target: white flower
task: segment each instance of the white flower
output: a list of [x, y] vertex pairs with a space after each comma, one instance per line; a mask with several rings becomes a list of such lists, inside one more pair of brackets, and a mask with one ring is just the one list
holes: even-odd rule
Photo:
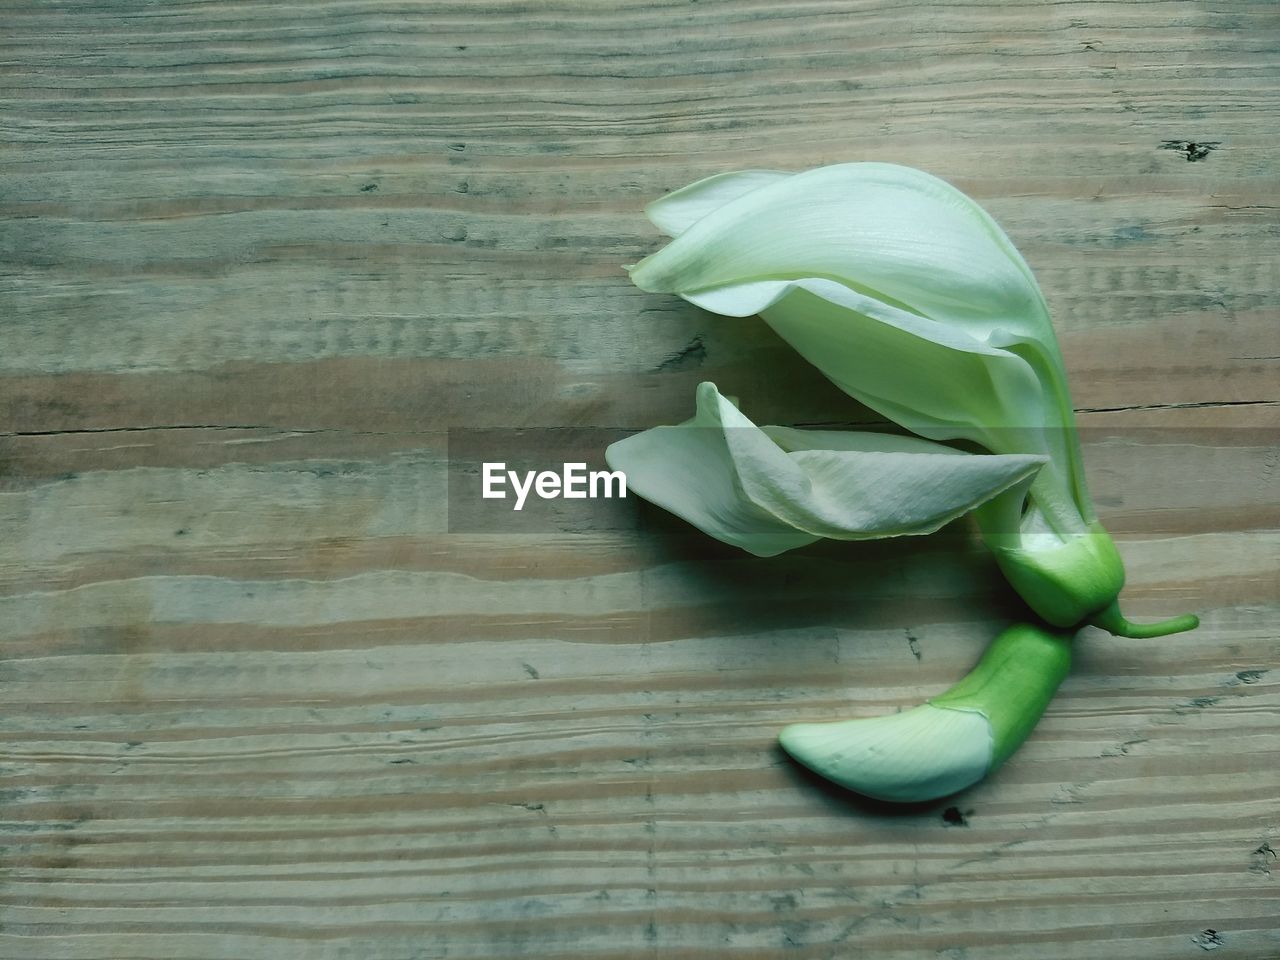
[[[817, 487], [861, 499], [829, 508], [822, 522], [812, 522], [811, 488], [783, 483], [763, 498], [742, 473], [744, 463], [781, 463], [759, 436], [735, 446], [752, 448], [751, 457], [715, 456], [689, 482], [706, 484], [719, 507], [694, 507], [697, 488], [673, 498], [645, 481], [631, 484], [637, 494], [682, 503], [682, 515], [723, 540], [726, 525], [700, 522], [726, 507], [727, 490], [791, 529], [771, 528], [768, 553], [800, 545], [817, 536], [863, 537], [922, 532], [961, 499], [975, 508], [984, 537], [1010, 581], [1039, 616], [1060, 627], [1089, 621], [1126, 636], [1153, 636], [1195, 627], [1194, 616], [1142, 627], [1123, 619], [1115, 602], [1124, 580], [1122, 562], [1097, 519], [1087, 491], [1064, 367], [1044, 299], [1029, 268], [1003, 231], [978, 205], [948, 184], [921, 171], [889, 164], [855, 162], [793, 174], [757, 170], [708, 178], [663, 198], [646, 209], [652, 221], [675, 239], [630, 270], [632, 280], [646, 291], [674, 293], [714, 313], [743, 317], [758, 314], [819, 370], [853, 397], [919, 435], [935, 441], [967, 440], [1000, 456], [970, 470], [955, 460], [942, 473], [970, 480], [1014, 468], [1009, 456], [1040, 464], [1033, 480], [989, 485], [986, 496], [975, 496], [973, 485], [947, 493], [931, 474], [917, 483], [908, 471], [941, 469], [934, 460], [898, 458], [895, 483], [918, 487], [909, 508], [913, 524], [849, 523], [837, 513], [884, 514], [872, 501], [892, 494], [834, 476], [841, 470], [870, 470], [873, 461], [851, 456], [839, 466], [806, 447], [801, 472], [825, 471]], [[642, 470], [646, 459], [691, 454], [688, 436], [667, 432], [625, 448], [630, 469], [657, 478], [660, 470]], [[860, 453], [875, 451], [874, 441], [848, 441]], [[699, 394], [699, 417], [710, 417]], [[712, 462], [721, 477], [709, 480]]]

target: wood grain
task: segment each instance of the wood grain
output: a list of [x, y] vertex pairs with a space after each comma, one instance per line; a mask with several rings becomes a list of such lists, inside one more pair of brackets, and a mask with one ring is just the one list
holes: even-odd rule
[[[1280, 592], [1280, 255], [1279, 217], [1280, 15], [1267, 0], [1107, 2], [518, 2], [0, 0], [0, 622], [4, 635], [0, 835], [0, 956], [14, 960], [407, 960], [411, 958], [949, 958], [955, 960], [1200, 957], [1270, 960], [1280, 956], [1280, 674], [1275, 668]], [[1055, 315], [1080, 412], [1091, 483], [1128, 564], [1131, 616], [1203, 612], [1200, 631], [1147, 643], [1082, 632], [1075, 670], [1027, 746], [987, 782], [942, 803], [898, 810], [859, 801], [799, 772], [773, 744], [785, 722], [891, 712], [951, 684], [1021, 607], [962, 524], [925, 541], [816, 546], [769, 562], [737, 555], [628, 500], [598, 530], [500, 534], [451, 528], [445, 482], [450, 435], [483, 427], [642, 428], [688, 416], [695, 383], [711, 378], [765, 421], [805, 424], [864, 422], [870, 415], [815, 376], [759, 322], [721, 318], [631, 287], [621, 269], [659, 244], [639, 211], [654, 196], [716, 171], [875, 159], [917, 165], [950, 179], [993, 211], [1034, 266]]]

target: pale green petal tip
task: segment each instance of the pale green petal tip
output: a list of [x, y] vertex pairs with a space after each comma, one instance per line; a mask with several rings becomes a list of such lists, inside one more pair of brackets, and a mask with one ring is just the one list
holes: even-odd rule
[[874, 798], [902, 802], [915, 802], [939, 798], [974, 784], [1005, 760], [1020, 746], [1042, 715], [1069, 668], [1071, 659], [1069, 636], [1029, 624], [1016, 624], [1003, 631], [992, 643], [974, 669], [952, 688], [921, 706], [892, 716], [819, 724], [797, 724], [785, 729], [780, 738], [783, 746], [796, 760], [831, 781]]
[[994, 745], [991, 725], [981, 713], [924, 705], [896, 714], [873, 718], [821, 723], [796, 723], [780, 732], [779, 743], [795, 760], [826, 779], [865, 796], [893, 802], [922, 802], [950, 795], [978, 782], [993, 768]]

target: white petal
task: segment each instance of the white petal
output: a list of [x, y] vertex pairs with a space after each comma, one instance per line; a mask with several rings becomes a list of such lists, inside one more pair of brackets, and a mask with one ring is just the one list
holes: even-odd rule
[[683, 232], [703, 217], [729, 202], [760, 188], [795, 175], [787, 172], [763, 170], [748, 170], [711, 176], [668, 194], [648, 205], [644, 211], [652, 223], [669, 236], [675, 236]]
[[[629, 490], [687, 519], [711, 535], [760, 555], [770, 555], [823, 537], [852, 540], [929, 533], [1033, 474], [1043, 461], [1033, 456], [973, 456], [918, 439], [823, 432], [838, 449], [807, 449], [801, 431], [757, 427], [707, 382], [699, 387], [697, 416], [678, 427], [659, 427], [615, 444], [605, 452], [609, 465], [626, 473]], [[791, 453], [772, 438], [770, 430], [790, 445]]]
[[722, 410], [735, 410], [729, 400], [720, 396], [712, 383], [699, 386], [697, 413], [693, 419], [676, 426], [662, 426], [628, 437], [609, 446], [604, 454], [611, 469], [624, 471], [629, 491], [685, 519], [703, 532], [757, 556], [771, 556], [814, 542], [818, 537], [801, 532], [751, 502], [742, 492], [724, 434]]
[[807, 489], [778, 485], [776, 476], [759, 476], [751, 461], [737, 459], [740, 483], [750, 500], [801, 530], [829, 538], [850, 540], [931, 533], [1035, 473], [1044, 463], [1043, 458], [1023, 455], [992, 456], [809, 450], [789, 454], [807, 481]]
[[632, 279], [645, 290], [684, 293], [760, 279], [829, 278], [880, 300], [961, 328], [983, 340], [995, 329], [1010, 330], [1029, 340], [1052, 339], [1046, 307], [1028, 267], [1001, 229], [977, 204], [948, 184], [921, 171], [891, 164], [855, 163], [824, 167], [791, 176], [739, 195], [693, 223], [670, 244], [632, 269]]
[[841, 431], [797, 428], [769, 425], [760, 428], [787, 453], [812, 450], [896, 453], [925, 453], [938, 455], [967, 456], [965, 451], [913, 435], [887, 434], [869, 431]]
[[782, 747], [797, 761], [827, 779], [866, 796], [896, 802], [919, 802], [943, 797], [978, 782], [991, 769], [994, 749], [991, 725], [979, 712], [942, 708], [926, 704], [893, 715], [827, 723], [802, 723], [790, 725], [779, 734]]
[[1022, 428], [1039, 429], [1056, 418], [1032, 369], [1024, 360], [1006, 351], [991, 348], [955, 328], [924, 319], [831, 284], [821, 285], [807, 283], [792, 283], [784, 297], [762, 311], [762, 316], [785, 340], [847, 393], [911, 430], [937, 439], [968, 438], [984, 443], [997, 452], [1040, 449], [1007, 443], [1011, 436], [997, 437], [993, 432]]
[[793, 347], [847, 393], [908, 429], [938, 439], [969, 438], [999, 452], [1048, 452], [1043, 424], [1056, 418], [1031, 367], [1015, 354], [986, 345], [962, 331], [879, 302], [828, 280], [810, 278], [792, 281], [758, 281], [700, 291], [685, 298], [716, 313], [745, 316], [758, 312]]

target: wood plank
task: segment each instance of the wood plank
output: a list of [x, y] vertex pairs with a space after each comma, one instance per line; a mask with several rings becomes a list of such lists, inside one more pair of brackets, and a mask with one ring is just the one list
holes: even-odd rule
[[[0, 957], [21, 960], [731, 958], [1014, 960], [1280, 956], [1280, 691], [1275, 626], [1280, 610], [1280, 226], [1274, 134], [1280, 115], [1280, 18], [1269, 1], [1104, 3], [685, 0], [174, 2], [0, 3], [0, 679]], [[1129, 567], [1125, 607], [1135, 618], [1201, 611], [1199, 631], [1150, 642], [1081, 631], [1074, 670], [1029, 742], [987, 781], [949, 800], [900, 809], [857, 799], [791, 765], [774, 741], [788, 721], [886, 714], [946, 688], [1023, 609], [963, 521], [928, 539], [814, 546], [770, 561], [742, 556], [629, 499], [572, 526], [545, 516], [512, 533], [478, 528], [447, 497], [450, 443], [484, 429], [583, 428], [578, 440], [687, 418], [697, 382], [712, 379], [761, 421], [830, 427], [878, 420], [816, 375], [759, 321], [722, 318], [630, 286], [622, 269], [660, 243], [641, 207], [691, 179], [744, 167], [798, 169], [853, 159], [903, 162], [944, 176], [987, 205], [1025, 253], [1048, 297], [1067, 359], [1093, 493]]]

